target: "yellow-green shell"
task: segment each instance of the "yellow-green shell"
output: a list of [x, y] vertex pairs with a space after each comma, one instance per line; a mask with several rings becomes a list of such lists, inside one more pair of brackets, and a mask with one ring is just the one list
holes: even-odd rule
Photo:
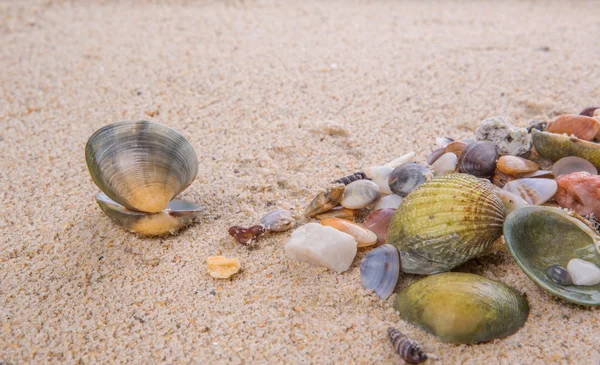
[[418, 281], [400, 292], [396, 297], [394, 304], [394, 308], [403, 320], [423, 329], [439, 338], [442, 342], [468, 344], [487, 341], [508, 336], [514, 333], [523, 326], [528, 316], [529, 308], [527, 300], [515, 290], [503, 284], [477, 275], [464, 273], [444, 273], [430, 276]]
[[570, 156], [575, 156], [583, 158], [592, 163], [596, 168], [600, 169], [600, 144], [598, 144], [579, 139], [574, 136], [570, 136], [540, 131], [532, 129], [532, 142], [538, 154], [542, 157], [550, 160], [554, 162], [562, 158]]
[[401, 270], [406, 273], [429, 274], [447, 271], [477, 256], [502, 234], [502, 226], [505, 216], [503, 204], [494, 192], [493, 187], [489, 181], [465, 174], [452, 174], [435, 178], [420, 186], [405, 198], [395, 213], [389, 228], [388, 242], [399, 250], [401, 259]]

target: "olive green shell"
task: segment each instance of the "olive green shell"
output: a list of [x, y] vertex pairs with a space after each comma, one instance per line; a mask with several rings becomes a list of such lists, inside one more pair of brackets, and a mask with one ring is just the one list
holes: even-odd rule
[[600, 237], [597, 232], [588, 226], [585, 220], [577, 215], [558, 208], [538, 206], [529, 206], [515, 211], [507, 217], [504, 227], [504, 238], [513, 256], [526, 275], [544, 290], [551, 294], [577, 304], [586, 305], [600, 305], [600, 284], [593, 286], [562, 286], [555, 283], [545, 274], [548, 267], [555, 264], [565, 267], [572, 258], [579, 258], [600, 265], [600, 254], [596, 251], [600, 249]]
[[490, 182], [465, 174], [452, 174], [438, 177], [420, 186], [405, 198], [393, 216], [388, 235], [388, 242], [399, 250], [401, 259], [401, 270], [406, 273], [421, 274], [430, 274], [447, 271], [477, 256], [502, 234], [502, 226], [505, 216], [503, 203], [496, 195]]
[[469, 344], [501, 338], [511, 335], [524, 325], [529, 313], [529, 308], [527, 300], [515, 290], [501, 283], [477, 275], [465, 273], [444, 273], [426, 277], [416, 282], [399, 293], [395, 298], [394, 307], [402, 319], [434, 335], [442, 342], [462, 344]]
[[554, 162], [562, 158], [570, 156], [575, 156], [583, 158], [591, 162], [596, 168], [600, 170], [600, 144], [595, 143], [582, 140], [575, 137], [546, 132], [542, 132], [534, 129], [532, 131], [532, 141], [536, 151], [542, 157], [550, 160]]

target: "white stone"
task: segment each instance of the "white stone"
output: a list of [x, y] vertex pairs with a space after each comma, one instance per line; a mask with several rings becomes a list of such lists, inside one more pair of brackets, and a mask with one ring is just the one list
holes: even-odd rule
[[415, 156], [415, 152], [412, 151], [399, 157], [387, 163], [385, 166], [391, 167], [393, 169], [405, 163], [409, 162], [413, 160]]
[[351, 235], [341, 232], [334, 228], [315, 223], [309, 223], [295, 230], [292, 234], [285, 246], [285, 253], [287, 257], [294, 260], [306, 262], [312, 265], [319, 266], [323, 266], [339, 273], [346, 271], [350, 267], [357, 252], [357, 242]]
[[432, 166], [432, 169], [434, 176], [442, 176], [448, 174], [453, 173], [456, 169], [458, 158], [454, 153], [449, 152], [444, 154], [435, 161]]
[[567, 269], [572, 278], [575, 285], [580, 285], [591, 286], [595, 285], [600, 284], [600, 268], [591, 262], [579, 259], [573, 259], [568, 262]]
[[381, 198], [376, 204], [374, 208], [374, 210], [386, 209], [386, 208], [397, 209], [401, 203], [403, 199], [401, 196], [394, 194], [390, 195], [388, 195]]
[[394, 169], [388, 166], [372, 166], [364, 169], [363, 171], [366, 175], [369, 178], [379, 186], [382, 193], [387, 194], [393, 194], [388, 184], [389, 176]]

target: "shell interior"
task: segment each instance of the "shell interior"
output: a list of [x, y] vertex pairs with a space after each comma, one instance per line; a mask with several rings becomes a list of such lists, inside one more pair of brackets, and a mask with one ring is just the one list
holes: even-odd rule
[[514, 211], [507, 217], [504, 227], [504, 238], [513, 256], [525, 274], [544, 290], [554, 295], [574, 303], [584, 305], [600, 305], [600, 285], [590, 286], [562, 286], [555, 283], [547, 276], [546, 271], [552, 265], [559, 265], [565, 267], [572, 258], [579, 258], [600, 265], [600, 257], [595, 246], [600, 240], [598, 234], [579, 219], [565, 211], [558, 208], [535, 206], [531, 206]]

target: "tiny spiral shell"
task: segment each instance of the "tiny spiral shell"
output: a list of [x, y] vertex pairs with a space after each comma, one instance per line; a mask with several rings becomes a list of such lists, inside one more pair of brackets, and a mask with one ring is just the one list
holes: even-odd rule
[[354, 173], [354, 174], [343, 177], [334, 181], [334, 183], [347, 185], [355, 181], [359, 180], [368, 179], [365, 173], [361, 171], [358, 171]]
[[418, 364], [423, 362], [427, 359], [427, 355], [422, 351], [420, 349], [417, 343], [409, 338], [405, 335], [393, 327], [388, 327], [388, 334], [391, 342], [395, 350], [401, 357], [405, 362], [412, 364]]

